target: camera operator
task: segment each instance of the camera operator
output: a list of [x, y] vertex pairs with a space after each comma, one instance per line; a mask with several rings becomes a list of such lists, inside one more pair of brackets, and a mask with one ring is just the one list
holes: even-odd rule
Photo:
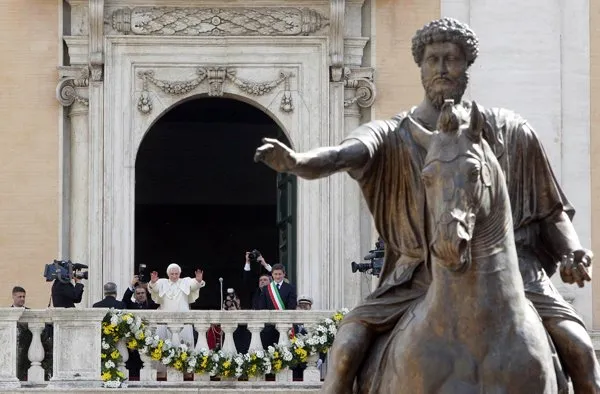
[[81, 282], [82, 278], [75, 274], [74, 273], [72, 280], [58, 278], [54, 280], [51, 291], [51, 295], [53, 306], [56, 308], [74, 308], [76, 303], [80, 303], [82, 299], [82, 295], [84, 290], [84, 286]]

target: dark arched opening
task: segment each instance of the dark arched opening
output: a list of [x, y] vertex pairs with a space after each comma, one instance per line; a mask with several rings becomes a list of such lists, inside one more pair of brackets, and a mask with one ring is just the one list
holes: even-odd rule
[[206, 285], [193, 308], [220, 309], [220, 276], [225, 290], [234, 287], [242, 296], [242, 302], [247, 308], [249, 300], [242, 280], [245, 250], [259, 249], [270, 264], [281, 262], [285, 264], [292, 281], [295, 273], [295, 178], [281, 176], [263, 165], [252, 162], [254, 151], [260, 144], [263, 137], [277, 138], [289, 145], [289, 142], [278, 125], [264, 112], [244, 102], [226, 98], [198, 98], [183, 103], [170, 110], [151, 127], [141, 144], [137, 155], [135, 171], [135, 268], [139, 270], [139, 264], [146, 264], [148, 272], [155, 270], [164, 278], [167, 265], [174, 262], [182, 266], [183, 276], [193, 276], [196, 268], [203, 268]]

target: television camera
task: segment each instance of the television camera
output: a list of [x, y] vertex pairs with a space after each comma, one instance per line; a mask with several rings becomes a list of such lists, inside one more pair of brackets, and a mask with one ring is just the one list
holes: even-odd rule
[[370, 260], [366, 263], [361, 263], [351, 262], [351, 268], [353, 273], [359, 272], [363, 273], [367, 272], [374, 276], [380, 277], [379, 276], [383, 267], [384, 262], [385, 242], [380, 238], [375, 244], [376, 248], [370, 251], [364, 258], [364, 260]]
[[61, 282], [67, 282], [74, 278], [83, 279], [88, 279], [87, 265], [71, 262], [70, 260], [66, 261], [62, 260], [53, 260], [53, 263], [47, 264], [45, 266], [43, 275], [48, 283], [57, 279]]

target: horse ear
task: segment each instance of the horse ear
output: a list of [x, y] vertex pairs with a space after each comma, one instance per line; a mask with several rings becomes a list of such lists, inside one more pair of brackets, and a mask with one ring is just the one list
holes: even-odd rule
[[483, 115], [480, 111], [478, 106], [476, 102], [472, 101], [471, 111], [470, 124], [468, 130], [468, 134], [469, 138], [476, 142], [480, 142], [481, 140], [483, 128], [485, 121]]

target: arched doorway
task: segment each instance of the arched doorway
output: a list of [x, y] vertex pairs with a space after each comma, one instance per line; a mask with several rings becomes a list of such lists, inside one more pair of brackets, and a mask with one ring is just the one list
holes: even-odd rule
[[220, 309], [220, 276], [225, 290], [233, 287], [241, 294], [243, 304], [248, 305], [249, 299], [242, 280], [245, 250], [259, 249], [269, 263], [283, 262], [292, 281], [295, 273], [295, 177], [281, 176], [263, 165], [253, 163], [254, 151], [263, 137], [277, 138], [290, 144], [280, 128], [265, 112], [243, 102], [226, 98], [196, 98], [178, 105], [169, 111], [154, 124], [143, 139], [137, 154], [135, 170], [135, 268], [137, 273], [140, 264], [146, 264], [148, 271], [156, 270], [164, 278], [167, 265], [173, 261], [181, 266], [184, 276], [193, 276], [195, 268], [203, 268], [206, 285], [193, 308], [204, 309]]

